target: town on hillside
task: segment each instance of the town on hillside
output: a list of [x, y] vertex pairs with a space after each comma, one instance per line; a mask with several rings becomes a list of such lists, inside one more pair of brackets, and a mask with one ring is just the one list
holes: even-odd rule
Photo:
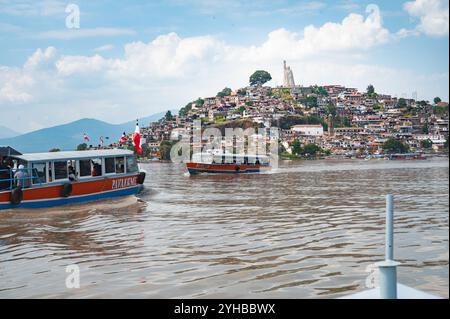
[[[260, 70], [250, 76], [249, 86], [235, 90], [225, 88], [214, 96], [199, 98], [188, 103], [180, 109], [178, 114], [173, 114], [169, 111], [159, 121], [146, 124], [141, 129], [143, 158], [152, 158], [169, 159], [170, 148], [178, 140], [192, 136], [193, 120], [201, 120], [202, 126], [257, 128], [279, 127], [279, 155], [292, 158], [297, 157], [315, 158], [319, 156], [344, 157], [362, 157], [367, 158], [396, 153], [405, 153], [448, 154], [449, 116], [448, 103], [437, 97], [430, 101], [394, 97], [377, 91], [373, 85], [368, 85], [366, 92], [360, 92], [355, 88], [345, 87], [341, 85], [301, 86], [295, 84], [292, 69], [284, 63], [284, 78], [282, 86], [272, 87], [263, 85], [272, 79], [268, 72]], [[131, 137], [125, 144], [132, 150]], [[110, 147], [118, 147], [116, 143]]]

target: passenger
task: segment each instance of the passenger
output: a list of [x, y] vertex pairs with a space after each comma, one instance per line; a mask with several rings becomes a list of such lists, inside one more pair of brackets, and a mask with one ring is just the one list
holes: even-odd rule
[[27, 173], [24, 166], [23, 164], [19, 165], [18, 169], [14, 175], [14, 177], [16, 181], [16, 186], [19, 187], [26, 188], [30, 186], [30, 181]]
[[73, 182], [73, 181], [77, 181], [77, 175], [75, 170], [73, 166], [71, 164], [68, 168], [69, 173], [68, 176], [69, 180]]
[[97, 163], [94, 163], [92, 160], [93, 165], [92, 174], [92, 176], [101, 176], [101, 174], [102, 168], [101, 170], [101, 165]]
[[6, 162], [1, 156], [0, 158], [0, 190], [9, 189], [10, 187], [10, 177], [11, 171], [9, 165], [8, 166]]

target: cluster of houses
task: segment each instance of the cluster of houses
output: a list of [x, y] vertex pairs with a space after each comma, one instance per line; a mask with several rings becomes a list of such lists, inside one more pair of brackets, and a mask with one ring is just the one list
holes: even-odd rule
[[257, 127], [266, 128], [278, 126], [280, 142], [285, 152], [292, 153], [292, 143], [297, 140], [303, 145], [314, 144], [334, 155], [361, 156], [383, 153], [383, 143], [390, 138], [394, 138], [408, 145], [413, 152], [439, 152], [448, 148], [449, 122], [448, 102], [431, 102], [400, 98], [373, 92], [360, 92], [356, 89], [337, 85], [326, 86], [293, 86], [289, 87], [249, 86], [235, 91], [225, 89], [215, 97], [200, 98], [190, 103], [180, 110], [179, 114], [168, 114], [157, 122], [150, 123], [142, 129], [142, 137], [150, 155], [156, 157], [160, 156], [159, 149], [162, 141], [175, 141], [192, 134], [194, 120], [200, 120], [204, 128], [213, 125], [228, 125], [232, 127], [241, 121], [252, 122]]

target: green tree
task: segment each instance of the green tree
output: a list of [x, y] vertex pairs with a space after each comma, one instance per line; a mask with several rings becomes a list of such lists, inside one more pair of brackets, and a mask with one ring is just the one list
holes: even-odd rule
[[58, 148], [53, 148], [48, 151], [50, 152], [60, 152], [60, 149]]
[[146, 143], [142, 145], [142, 155], [140, 156], [147, 158], [149, 158], [151, 155], [151, 149], [147, 143]]
[[231, 95], [232, 91], [231, 88], [225, 87], [222, 91], [218, 92], [216, 96], [222, 98], [226, 96], [227, 96]]
[[171, 121], [173, 120], [173, 116], [170, 110], [166, 112], [165, 117], [166, 121]]
[[407, 105], [406, 100], [404, 98], [400, 98], [399, 100], [398, 98], [397, 107], [398, 108], [405, 108]]
[[422, 148], [427, 149], [431, 148], [433, 143], [432, 142], [430, 139], [425, 140], [421, 141], [420, 145], [421, 145]]
[[185, 117], [188, 113], [192, 108], [192, 103], [188, 103], [187, 105], [179, 110], [179, 116]]
[[204, 105], [204, 101], [203, 99], [199, 97], [195, 102], [196, 107], [200, 108]]
[[83, 151], [88, 149], [88, 145], [86, 143], [82, 143], [77, 146], [77, 151]]
[[425, 134], [429, 134], [429, 128], [427, 123], [426, 122], [422, 128], [422, 133]]
[[314, 144], [307, 144], [307, 145], [303, 147], [302, 152], [303, 155], [309, 155], [313, 156], [317, 154], [317, 153], [321, 151], [321, 149], [318, 145]]
[[247, 93], [245, 89], [241, 88], [243, 89], [239, 89], [237, 92], [237, 95], [242, 96], [246, 96]]
[[172, 147], [175, 143], [175, 140], [174, 142], [170, 141], [162, 141], [160, 144], [159, 148], [160, 154], [160, 159], [163, 160], [170, 160], [170, 152]]
[[405, 144], [400, 141], [393, 138], [389, 138], [388, 140], [383, 143], [382, 147], [386, 152], [391, 153], [405, 153], [409, 151], [409, 145]]
[[371, 84], [369, 85], [368, 85], [367, 89], [367, 93], [369, 96], [373, 96], [375, 93], [375, 89], [373, 85]]
[[434, 101], [434, 104], [437, 104], [441, 102], [442, 101], [441, 98], [437, 97], [435, 97], [433, 101]]
[[301, 145], [299, 141], [298, 140], [294, 140], [296, 141], [293, 141], [291, 145], [292, 149], [292, 153], [296, 155], [299, 155], [302, 151]]
[[272, 79], [271, 75], [267, 71], [261, 70], [257, 70], [251, 75], [249, 81], [252, 86], [258, 85], [262, 85], [271, 80]]
[[245, 112], [246, 110], [245, 106], [240, 106], [238, 109], [238, 113], [243, 114], [244, 110]]
[[334, 118], [337, 114], [337, 110], [336, 106], [332, 104], [328, 104], [327, 107], [327, 114], [332, 115]]
[[317, 107], [317, 97], [313, 96], [308, 96], [306, 99], [306, 103], [308, 107]]

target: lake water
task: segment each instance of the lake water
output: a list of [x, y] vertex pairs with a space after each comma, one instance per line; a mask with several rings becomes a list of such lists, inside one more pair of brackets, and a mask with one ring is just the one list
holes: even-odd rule
[[[167, 163], [141, 164], [147, 171], [146, 189], [139, 200], [129, 197], [124, 199], [79, 206], [31, 211], [0, 211], [0, 298], [46, 298], [50, 297], [79, 298], [93, 297], [152, 298], [333, 298], [365, 289], [370, 265], [384, 258], [384, 241], [385, 195], [392, 192], [395, 197], [395, 259], [402, 263], [398, 270], [399, 281], [406, 285], [448, 298], [449, 280], [448, 268], [449, 254], [449, 172], [448, 159], [421, 161], [331, 161], [281, 161], [279, 169], [267, 174], [237, 175], [209, 175], [189, 176], [182, 165]], [[66, 289], [66, 266], [76, 263], [80, 270], [80, 289]]]

